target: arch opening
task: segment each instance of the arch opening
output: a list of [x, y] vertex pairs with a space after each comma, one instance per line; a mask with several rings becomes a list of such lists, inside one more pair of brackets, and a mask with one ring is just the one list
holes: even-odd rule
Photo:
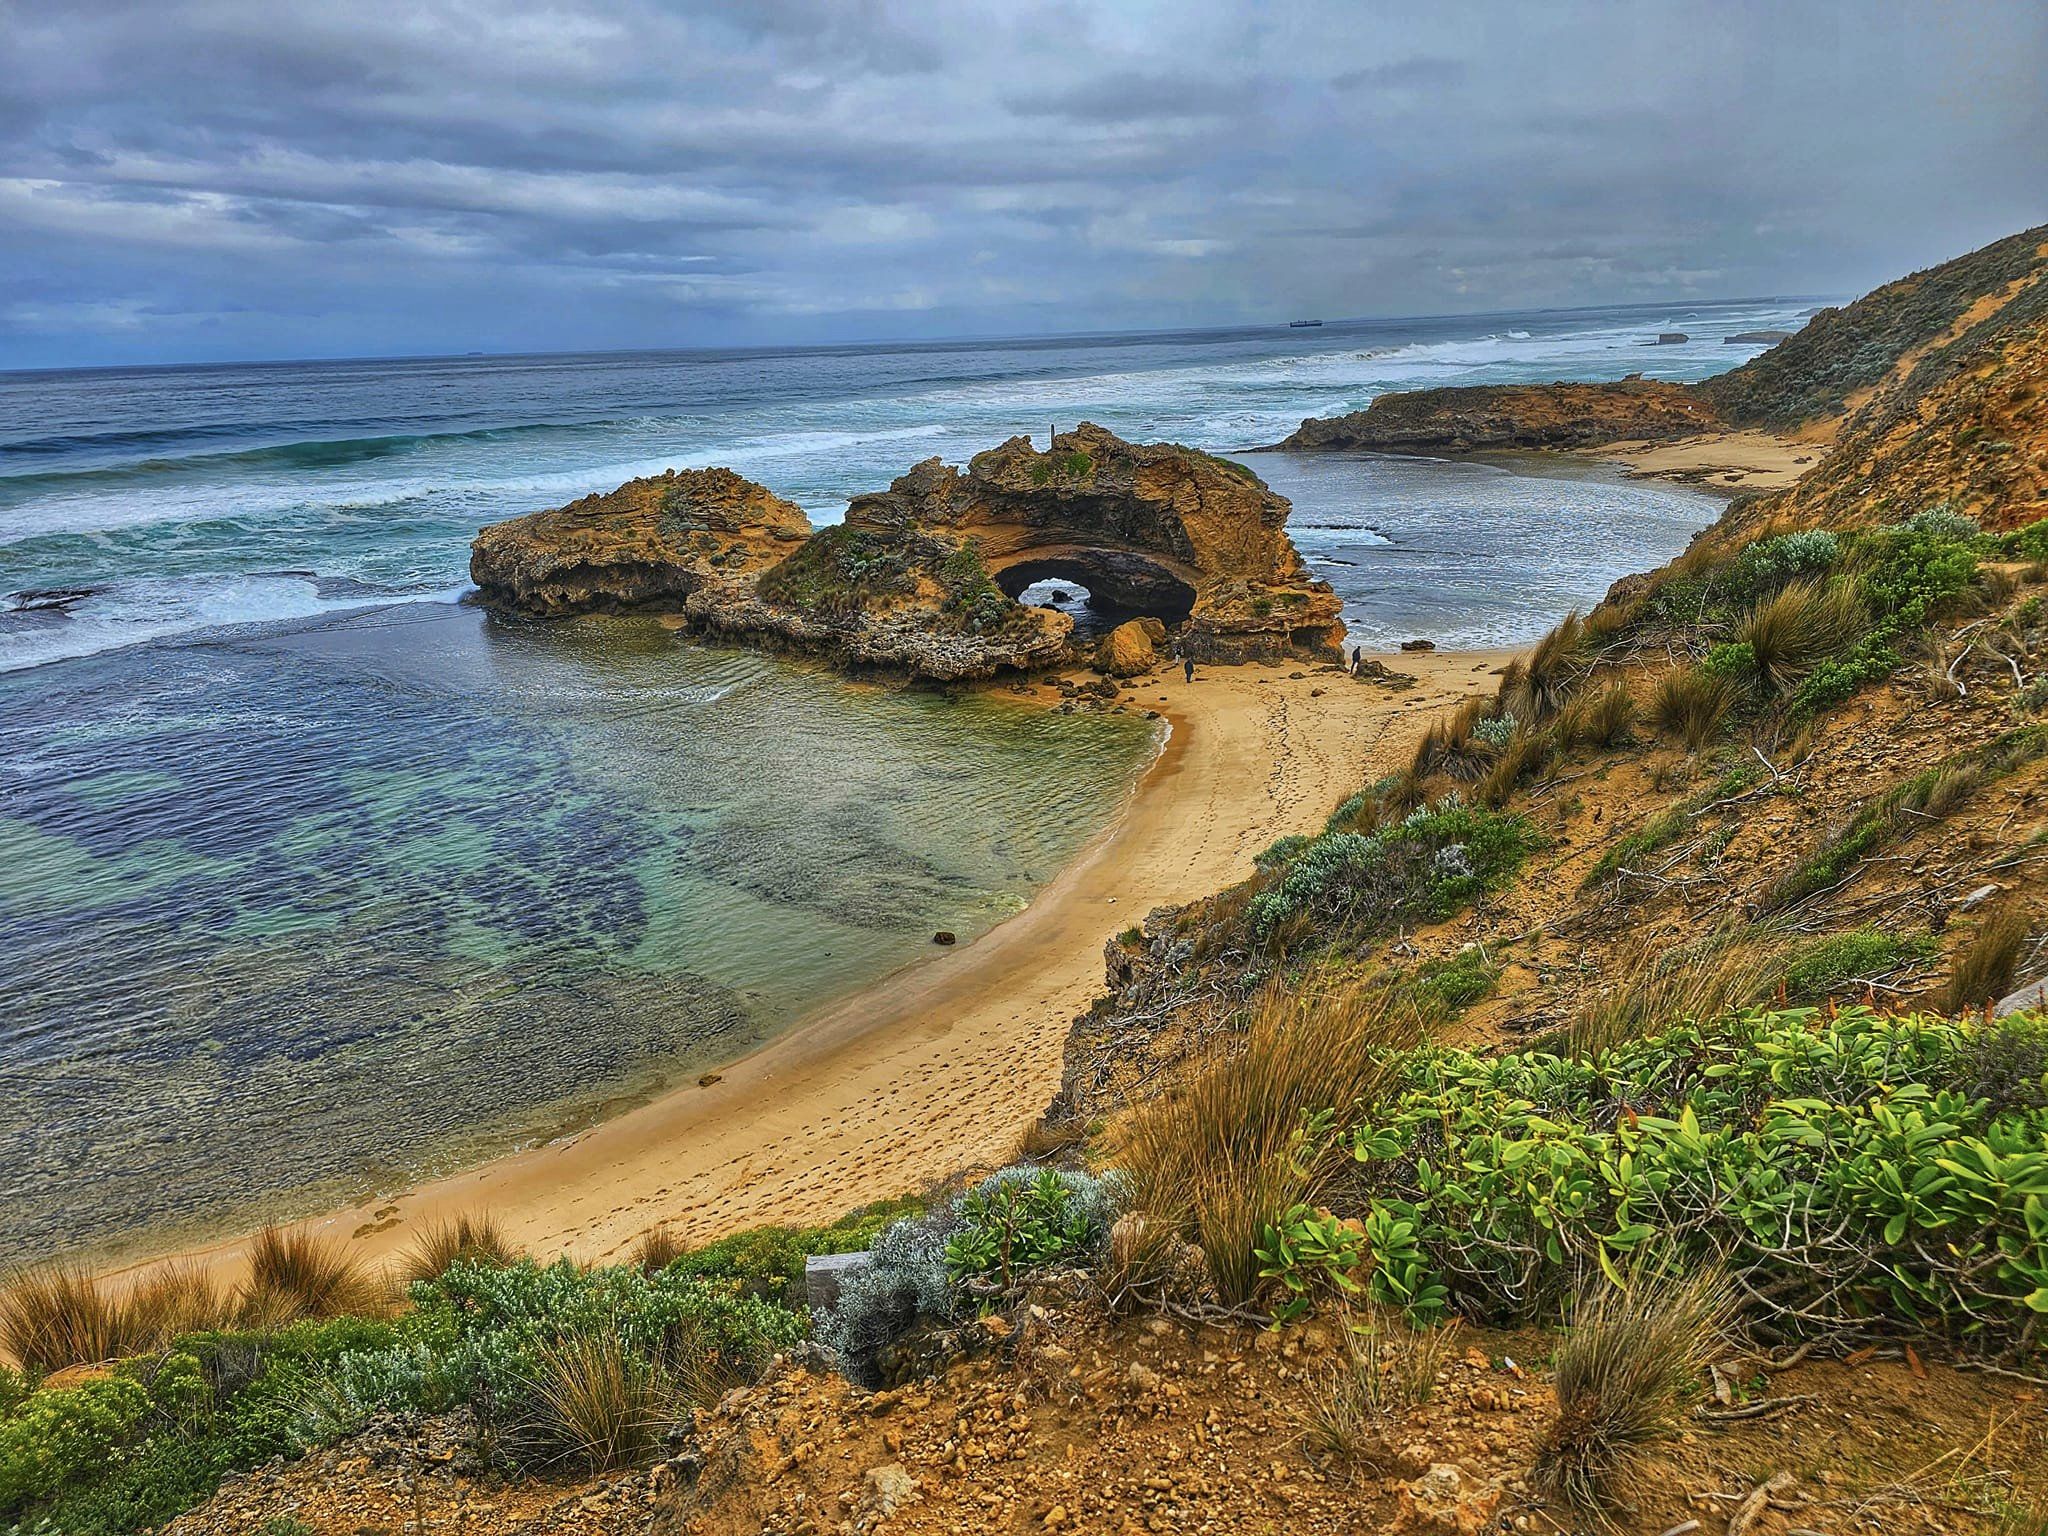
[[1090, 550], [1022, 557], [992, 573], [993, 580], [1008, 596], [1021, 601], [1050, 603], [1075, 616], [1077, 634], [1104, 632], [1129, 619], [1150, 615], [1175, 628], [1188, 619], [1197, 596], [1194, 586], [1154, 560], [1122, 551]]

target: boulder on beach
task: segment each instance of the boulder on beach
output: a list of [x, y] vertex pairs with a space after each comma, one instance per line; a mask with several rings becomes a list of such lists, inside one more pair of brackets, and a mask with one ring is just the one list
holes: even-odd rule
[[1164, 625], [1156, 620], [1133, 620], [1117, 626], [1098, 644], [1095, 663], [1098, 669], [1113, 677], [1133, 677], [1149, 671], [1157, 664], [1158, 656], [1154, 636], [1148, 628], [1148, 623], [1159, 630], [1158, 639], [1164, 640]]

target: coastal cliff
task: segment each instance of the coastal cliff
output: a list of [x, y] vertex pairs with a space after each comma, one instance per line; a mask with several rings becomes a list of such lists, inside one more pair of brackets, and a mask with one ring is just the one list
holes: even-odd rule
[[[1585, 450], [1626, 442], [1663, 442], [1749, 428], [1850, 448], [1810, 476], [1798, 505], [1853, 519], [1873, 473], [1919, 495], [1959, 499], [1972, 507], [2004, 506], [2039, 493], [2033, 459], [2013, 445], [2012, 422], [2039, 393], [2030, 362], [2005, 361], [2048, 315], [2048, 226], [2040, 226], [1884, 285], [1845, 307], [1818, 310], [1804, 328], [1741, 366], [1693, 385], [1650, 380], [1455, 387], [1381, 395], [1362, 410], [1307, 421], [1271, 451], [1351, 450], [1396, 453], [1455, 453], [1511, 449]], [[1936, 413], [1953, 419], [1947, 433], [1922, 431]]]
[[1015, 601], [1029, 584], [1055, 576], [1081, 583], [1103, 602], [1158, 620], [1179, 652], [1197, 660], [1332, 659], [1341, 636], [1340, 603], [1327, 584], [1312, 579], [1284, 530], [1290, 505], [1243, 466], [1174, 444], [1134, 445], [1086, 422], [1040, 452], [1023, 436], [975, 456], [964, 471], [932, 458], [913, 467], [884, 490], [853, 498], [842, 523], [812, 532], [796, 507], [728, 470], [674, 472], [485, 529], [473, 545], [472, 575], [486, 603], [546, 616], [637, 609], [674, 614], [693, 630], [824, 654], [848, 666], [897, 670], [922, 680], [951, 681], [1040, 669], [1073, 659], [1070, 615]]

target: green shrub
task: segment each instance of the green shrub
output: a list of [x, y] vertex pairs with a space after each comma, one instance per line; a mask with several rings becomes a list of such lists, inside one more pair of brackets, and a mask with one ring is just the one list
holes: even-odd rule
[[139, 1440], [152, 1405], [148, 1391], [133, 1379], [118, 1375], [70, 1387], [35, 1391], [0, 1422], [0, 1517], [18, 1515], [67, 1488], [110, 1471], [130, 1445]]
[[1326, 831], [1265, 872], [1266, 885], [1246, 906], [1246, 920], [1255, 943], [1266, 944], [1291, 925], [1303, 925], [1325, 942], [1361, 937], [1401, 922], [1438, 922], [1452, 915], [1479, 895], [1512, 877], [1539, 841], [1532, 825], [1520, 814], [1499, 813], [1446, 800], [1369, 834]]
[[666, 1267], [671, 1275], [731, 1282], [741, 1294], [752, 1295], [793, 1310], [805, 1305], [805, 1262], [808, 1255], [845, 1253], [867, 1249], [884, 1228], [921, 1208], [915, 1199], [901, 1199], [868, 1205], [825, 1227], [766, 1227], [746, 1230], [681, 1254]]
[[1902, 938], [1866, 927], [1815, 939], [1793, 951], [1782, 979], [1789, 1000], [1796, 1003], [1816, 1001], [1853, 983], [1882, 977], [1912, 961], [1927, 959], [1936, 947], [1929, 938]]
[[1501, 970], [1482, 949], [1475, 945], [1452, 956], [1423, 962], [1409, 984], [1408, 990], [1425, 1016], [1442, 1019], [1454, 1017], [1489, 995], [1498, 983]]
[[[1554, 1304], [1578, 1274], [1598, 1267], [1618, 1282], [1638, 1254], [1653, 1250], [1686, 1265], [1722, 1257], [1755, 1307], [1784, 1329], [1923, 1329], [2013, 1348], [2033, 1339], [2048, 1305], [2048, 1109], [2001, 1107], [1968, 1091], [1981, 1070], [1979, 1026], [1931, 1016], [1886, 1017], [1858, 1008], [1825, 1020], [1808, 1009], [1744, 1013], [1623, 1043], [1582, 1063], [1537, 1051], [1490, 1059], [1442, 1049], [1413, 1057], [1402, 1093], [1357, 1123], [1348, 1140], [1359, 1167], [1374, 1297], [1429, 1315], [1447, 1308], [1494, 1318], [1527, 1318]], [[2048, 1022], [2034, 1016], [1998, 1027], [2048, 1039]]]
[[1900, 645], [1948, 609], [1974, 582], [1980, 556], [1988, 545], [1974, 522], [1941, 508], [1932, 508], [1904, 522], [1857, 534], [1850, 547], [1848, 564], [1873, 620], [1863, 637], [1843, 655], [1813, 666], [1794, 696], [1795, 713], [1813, 714], [1844, 701], [1865, 684], [1883, 679], [1900, 665]]
[[984, 1279], [1006, 1289], [1018, 1275], [1088, 1254], [1100, 1246], [1107, 1234], [1111, 1202], [1099, 1183], [1090, 1176], [1047, 1168], [1032, 1174], [1021, 1168], [1004, 1171], [978, 1184], [961, 1198], [955, 1210], [956, 1227], [945, 1246], [946, 1269], [956, 1284]]

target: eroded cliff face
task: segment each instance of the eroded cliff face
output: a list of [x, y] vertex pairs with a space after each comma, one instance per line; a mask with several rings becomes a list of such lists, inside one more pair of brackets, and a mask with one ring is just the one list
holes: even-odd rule
[[548, 616], [676, 605], [708, 585], [736, 583], [781, 561], [812, 534], [811, 525], [798, 507], [726, 468], [669, 472], [628, 482], [609, 494], [588, 496], [561, 508], [539, 512], [484, 528], [472, 546], [471, 576], [488, 602]]
[[895, 669], [947, 682], [1044, 667], [1070, 659], [1071, 617], [1014, 601], [1027, 584], [1055, 575], [1080, 582], [1100, 598], [1160, 620], [1178, 651], [1204, 661], [1333, 657], [1341, 639], [1340, 602], [1326, 584], [1312, 579], [1284, 530], [1290, 505], [1244, 467], [1175, 445], [1129, 445], [1100, 427], [1084, 424], [1040, 453], [1022, 436], [975, 457], [964, 471], [932, 459], [915, 466], [884, 491], [855, 497], [842, 524], [811, 533], [797, 508], [727, 470], [673, 473], [483, 530], [473, 549], [472, 575], [487, 602], [546, 615], [643, 607], [677, 614], [701, 630], [824, 653], [850, 665]]

